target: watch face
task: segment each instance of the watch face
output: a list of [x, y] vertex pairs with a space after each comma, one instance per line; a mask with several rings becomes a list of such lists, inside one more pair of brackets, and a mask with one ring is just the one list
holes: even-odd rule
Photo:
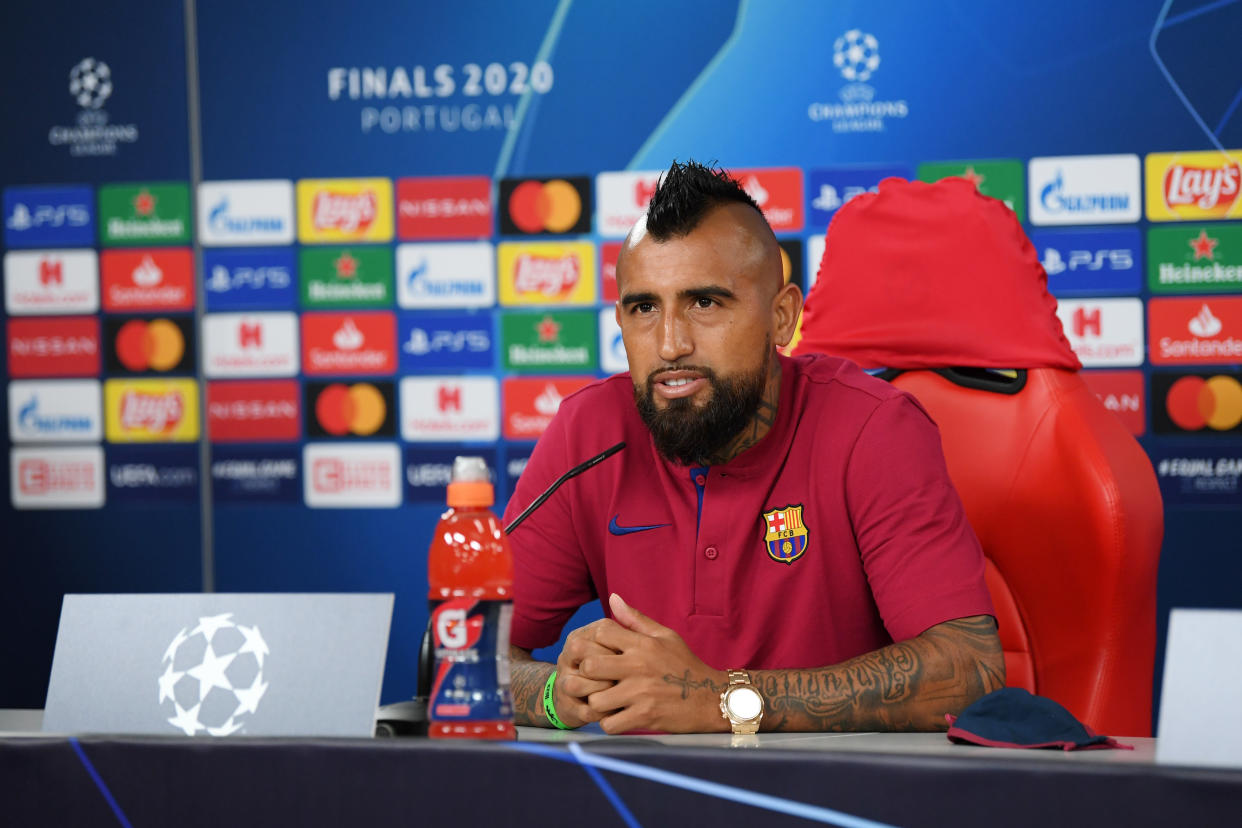
[[727, 696], [727, 704], [730, 714], [737, 719], [744, 721], [753, 720], [761, 714], [763, 707], [761, 696], [753, 687], [743, 686], [734, 688]]

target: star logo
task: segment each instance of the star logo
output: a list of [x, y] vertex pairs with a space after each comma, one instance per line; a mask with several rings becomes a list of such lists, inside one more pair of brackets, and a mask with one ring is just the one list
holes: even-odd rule
[[162, 718], [189, 737], [203, 733], [215, 737], [222, 737], [245, 731], [249, 717], [256, 712], [269, 687], [263, 672], [270, 650], [257, 625], [248, 626], [234, 622], [232, 613], [198, 617], [196, 626], [180, 628], [163, 654], [161, 674], [157, 675], [158, 703], [163, 709]]
[[1209, 237], [1206, 232], [1206, 229], [1202, 229], [1199, 235], [1196, 239], [1191, 239], [1188, 243], [1194, 254], [1195, 261], [1205, 258], [1214, 262], [1214, 250], [1219, 243], [1219, 239]]
[[550, 316], [545, 316], [535, 327], [540, 342], [552, 343], [558, 341], [560, 329], [563, 327]]
[[347, 252], [343, 252], [333, 263], [338, 278], [347, 279], [352, 279], [357, 275], [358, 267], [358, 260]]
[[986, 177], [980, 173], [976, 172], [972, 164], [963, 171], [960, 177], [972, 182], [977, 189], [981, 189]]
[[137, 215], [145, 217], [149, 216], [153, 213], [157, 202], [157, 198], [151, 194], [144, 188], [133, 198], [131, 202]]

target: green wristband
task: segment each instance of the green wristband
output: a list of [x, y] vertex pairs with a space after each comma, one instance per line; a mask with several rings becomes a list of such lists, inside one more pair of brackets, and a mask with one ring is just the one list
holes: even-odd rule
[[563, 723], [557, 715], [554, 706], [553, 696], [554, 694], [554, 685], [557, 673], [554, 669], [548, 679], [544, 688], [542, 700], [545, 714], [551, 724], [555, 727], [562, 730], [572, 730], [573, 728]]

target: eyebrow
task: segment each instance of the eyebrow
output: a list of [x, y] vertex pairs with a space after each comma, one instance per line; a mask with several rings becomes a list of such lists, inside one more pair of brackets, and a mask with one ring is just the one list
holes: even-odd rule
[[[700, 287], [689, 288], [681, 291], [677, 295], [679, 299], [694, 299], [702, 297], [707, 297], [727, 299], [735, 299], [736, 295], [726, 288], [716, 285], [708, 285]], [[636, 293], [627, 293], [621, 297], [621, 305], [628, 306], [639, 303], [654, 302], [660, 298], [652, 291]]]

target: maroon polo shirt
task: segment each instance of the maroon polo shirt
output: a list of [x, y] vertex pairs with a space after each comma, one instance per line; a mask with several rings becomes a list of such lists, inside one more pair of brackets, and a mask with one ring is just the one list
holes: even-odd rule
[[627, 448], [564, 485], [510, 536], [515, 562], [512, 644], [528, 649], [552, 645], [575, 610], [590, 601], [618, 592], [631, 606], [678, 632], [704, 662], [717, 669], [807, 668], [829, 665], [913, 636], [936, 624], [959, 617], [994, 613], [984, 581], [984, 557], [946, 472], [937, 427], [910, 395], [838, 358], [812, 355], [780, 359], [783, 372], [776, 424], [759, 443], [726, 464], [704, 468], [685, 467], [660, 456], [635, 407], [628, 373], [596, 382], [566, 398], [527, 464], [504, 516], [507, 523], [565, 471], [619, 441]]

